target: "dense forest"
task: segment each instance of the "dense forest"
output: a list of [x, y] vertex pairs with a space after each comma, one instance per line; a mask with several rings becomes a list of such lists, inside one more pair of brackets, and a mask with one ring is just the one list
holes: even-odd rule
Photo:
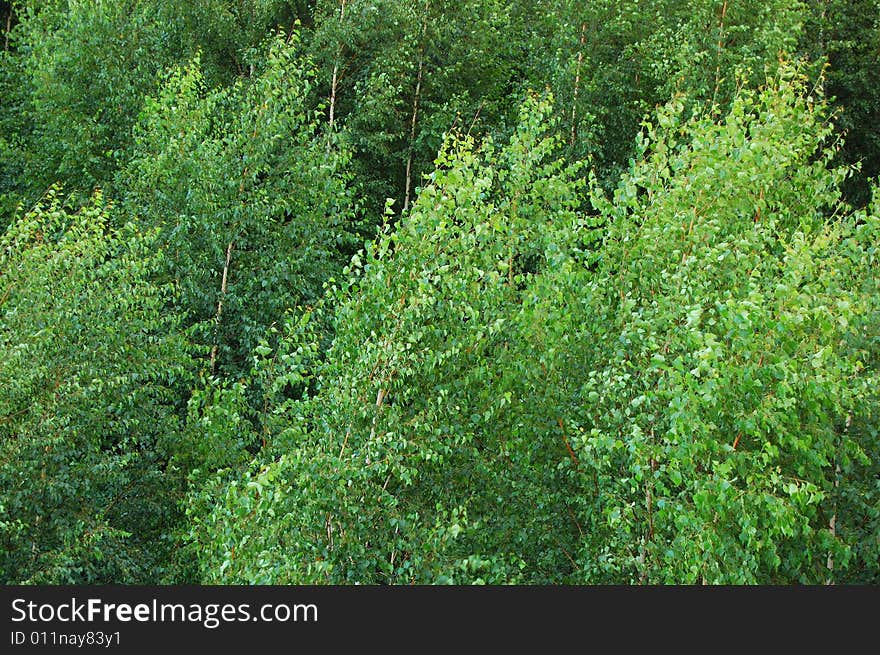
[[0, 573], [3, 584], [216, 584], [880, 584], [880, 0], [15, 0], [0, 3]]

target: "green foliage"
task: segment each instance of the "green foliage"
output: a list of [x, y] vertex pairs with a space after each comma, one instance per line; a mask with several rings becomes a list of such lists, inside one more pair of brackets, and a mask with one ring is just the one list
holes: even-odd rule
[[208, 348], [216, 347], [221, 370], [236, 375], [248, 369], [250, 354], [271, 324], [281, 319], [286, 308], [316, 300], [325, 279], [339, 268], [350, 245], [351, 202], [344, 171], [348, 157], [344, 150], [330, 146], [318, 127], [322, 116], [304, 105], [313, 83], [313, 72], [296, 53], [297, 35], [275, 37], [266, 51], [263, 67], [253, 80], [215, 91], [206, 89], [197, 58], [188, 68], [171, 71], [158, 98], [148, 100], [136, 132], [133, 161], [119, 177], [118, 186], [124, 190], [124, 209], [146, 226], [162, 226], [162, 242], [169, 252], [167, 275], [181, 285], [180, 307], [188, 322], [197, 326], [196, 339]]
[[810, 29], [805, 31], [802, 48], [819, 60], [828, 60], [826, 93], [835, 99], [835, 106], [840, 109], [837, 121], [838, 130], [846, 134], [846, 141], [839, 154], [839, 161], [848, 164], [861, 163], [861, 174], [848, 179], [843, 187], [849, 200], [858, 206], [866, 205], [871, 196], [870, 181], [880, 175], [880, 82], [880, 67], [877, 63], [880, 46], [880, 3], [876, 0], [824, 0], [811, 4]]
[[18, 0], [0, 3], [0, 577], [10, 583], [266, 582], [298, 583], [880, 583], [880, 261], [878, 0], [765, 1], [377, 0]]
[[572, 156], [593, 158], [604, 182], [615, 182], [633, 154], [633, 141], [643, 118], [677, 92], [696, 105], [705, 102], [727, 107], [736, 90], [736, 70], [751, 71], [755, 83], [763, 82], [765, 70], [772, 76], [780, 59], [795, 54], [804, 12], [803, 3], [783, 1], [653, 0], [638, 3], [607, 0], [586, 3], [561, 0], [544, 13], [545, 25], [537, 38], [555, 45], [554, 49], [534, 50], [539, 55], [537, 76], [549, 73], [563, 113], [565, 130]]
[[864, 281], [871, 277], [876, 217], [854, 216], [838, 200], [838, 186], [847, 173], [827, 167], [834, 154], [822, 103], [789, 71], [759, 93], [741, 91], [723, 121], [711, 114], [681, 123], [682, 104], [675, 101], [657, 114], [657, 127], [647, 123], [640, 162], [624, 177], [612, 201], [595, 198], [609, 226], [596, 279], [584, 290], [591, 297], [576, 340], [590, 344], [590, 358], [572, 358], [584, 379], [577, 396], [583, 402], [571, 420], [578, 425], [575, 451], [595, 482], [594, 493], [583, 498], [585, 531], [591, 536], [578, 555], [583, 581], [752, 583], [821, 582], [836, 574], [826, 569], [828, 560], [845, 570], [853, 544], [829, 527], [841, 489], [852, 489], [853, 479], [837, 476], [836, 466], [851, 473], [870, 464], [865, 452], [874, 438], [860, 439], [847, 429], [854, 416], [866, 418], [864, 401], [877, 386], [876, 369], [866, 372], [863, 351], [852, 347], [850, 335], [873, 301], [862, 293]]
[[287, 338], [272, 369], [276, 389], [306, 379], [311, 390], [298, 402], [273, 397], [275, 424], [268, 452], [281, 455], [225, 486], [211, 487], [193, 504], [194, 538], [206, 580], [216, 582], [508, 582], [525, 579], [557, 580], [564, 557], [555, 525], [565, 513], [565, 496], [558, 490], [567, 474], [564, 444], [553, 430], [553, 407], [527, 404], [512, 352], [532, 330], [530, 302], [523, 292], [539, 272], [565, 263], [581, 199], [574, 171], [551, 157], [557, 144], [543, 135], [550, 104], [532, 102], [524, 110], [522, 124], [509, 145], [501, 149], [489, 142], [477, 150], [469, 138], [451, 142], [439, 157], [432, 183], [423, 189], [411, 213], [352, 260], [352, 280], [332, 297], [335, 338], [323, 359], [309, 315], [290, 324]]
[[36, 208], [16, 218], [0, 242], [0, 414], [0, 576], [4, 583], [58, 583], [143, 582], [172, 573], [165, 569], [171, 547], [166, 530], [180, 518], [175, 505], [184, 489], [182, 477], [166, 467], [180, 423], [177, 407], [181, 392], [189, 387], [192, 364], [174, 318], [163, 311], [174, 288], [151, 284], [152, 270], [162, 258], [154, 234], [138, 232], [132, 225], [108, 231], [109, 209], [100, 194], [78, 212], [66, 208], [53, 188]]
[[4, 53], [4, 68], [14, 73], [4, 80], [4, 90], [15, 99], [15, 114], [7, 120], [19, 122], [10, 126], [15, 148], [0, 160], [0, 169], [13, 170], [13, 179], [5, 183], [26, 200], [32, 202], [51, 184], [60, 180], [73, 191], [86, 191], [105, 184], [128, 143], [131, 127], [146, 94], [154, 87], [156, 73], [172, 61], [181, 45], [178, 25], [157, 11], [156, 2], [27, 3], [13, 37], [14, 51]]
[[[839, 578], [842, 582], [877, 584], [880, 580], [880, 456], [880, 415], [878, 411], [880, 404], [879, 386], [875, 384], [859, 401], [859, 411], [854, 413], [852, 421], [843, 427], [859, 444], [868, 460], [860, 466], [844, 461], [837, 477], [839, 484], [834, 500], [838, 515], [837, 530], [851, 547], [852, 564]], [[860, 262], [865, 272], [862, 289], [862, 295], [868, 308], [854, 325], [850, 333], [851, 348], [865, 352], [865, 367], [876, 375], [880, 368], [880, 270], [878, 230], [880, 226], [880, 188], [874, 186], [874, 201], [866, 211], [856, 216], [857, 227], [851, 257]]]
[[324, 97], [331, 97], [334, 71], [337, 81], [335, 112], [354, 151], [358, 175], [370, 209], [379, 214], [386, 197], [396, 198], [399, 207], [405, 203], [407, 162], [412, 157], [412, 187], [418, 186], [423, 174], [429, 174], [445, 133], [453, 128], [476, 133], [505, 122], [509, 114], [515, 118], [515, 106], [509, 93], [517, 75], [515, 48], [520, 44], [518, 25], [512, 20], [508, 4], [489, 0], [450, 1], [446, 0], [369, 0], [346, 0], [344, 13], [340, 0], [318, 3], [315, 30], [309, 46], [322, 70], [320, 81]]
[[5, 194], [10, 210], [18, 198], [32, 204], [49, 185], [61, 181], [70, 192], [84, 192], [84, 197], [111, 181], [117, 168], [128, 160], [133, 128], [146, 98], [154, 93], [160, 73], [202, 51], [211, 84], [248, 73], [248, 57], [278, 23], [291, 27], [299, 11], [296, 2], [282, 1], [200, 0], [182, 3], [165, 0], [102, 0], [94, 2], [24, 2], [19, 13], [21, 21], [10, 34], [11, 48], [0, 55], [0, 91], [5, 115], [0, 118], [0, 202]]
[[877, 377], [853, 331], [877, 308], [865, 285], [876, 290], [873, 265], [877, 217], [841, 206], [837, 188], [847, 172], [827, 167], [834, 154], [822, 99], [812, 96], [794, 72], [758, 92], [739, 92], [724, 118], [711, 111], [686, 120], [679, 100], [660, 111], [639, 142], [640, 157], [610, 201], [594, 188], [595, 216], [584, 218], [575, 172], [552, 158], [559, 141], [545, 138], [549, 105], [527, 105], [516, 135], [505, 149], [454, 141], [441, 155], [431, 184], [422, 191], [410, 215], [352, 261], [353, 276], [334, 302], [335, 339], [323, 359], [307, 315], [289, 327], [277, 384], [308, 380], [309, 391], [302, 400], [275, 400], [271, 454], [242, 476], [220, 477], [191, 504], [194, 544], [206, 582], [676, 582], [747, 583], [820, 582], [846, 574], [849, 567], [872, 572], [877, 551], [861, 526], [876, 525], [876, 506], [850, 504], [854, 498], [877, 499], [869, 454], [876, 448], [876, 431], [849, 428], [874, 416]]
[[203, 63], [208, 79], [213, 82], [230, 81], [239, 76], [252, 75], [250, 56], [271, 32], [279, 28], [289, 30], [300, 20], [309, 15], [305, 0], [191, 0], [185, 3], [162, 0], [160, 4], [166, 19], [182, 21], [190, 43], [197, 43], [204, 54]]

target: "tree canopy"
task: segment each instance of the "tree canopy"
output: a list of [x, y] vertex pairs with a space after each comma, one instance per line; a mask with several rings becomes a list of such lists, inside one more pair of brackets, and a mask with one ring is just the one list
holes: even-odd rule
[[875, 584], [880, 581], [880, 164], [877, 0], [807, 2], [442, 0], [253, 0], [17, 1], [0, 3], [0, 575], [5, 584], [159, 583], [282, 584]]

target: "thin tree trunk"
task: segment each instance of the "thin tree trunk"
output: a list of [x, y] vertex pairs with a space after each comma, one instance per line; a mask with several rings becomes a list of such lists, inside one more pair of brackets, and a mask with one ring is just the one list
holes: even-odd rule
[[639, 562], [642, 569], [639, 581], [640, 586], [648, 583], [648, 574], [647, 553], [650, 542], [653, 536], [653, 518], [652, 514], [653, 498], [649, 480], [645, 480], [645, 499], [648, 524], [648, 528], [647, 532], [642, 539], [642, 546], [639, 558]]
[[416, 88], [414, 98], [410, 134], [409, 147], [406, 168], [405, 199], [403, 211], [408, 209], [410, 202], [412, 182], [412, 168], [418, 111], [423, 71], [423, 61], [420, 57], [419, 63]]
[[[833, 512], [829, 522], [829, 528], [832, 538], [836, 539], [838, 491], [840, 482], [841, 470], [839, 462], [839, 454], [835, 459], [835, 470], [834, 491]], [[834, 563], [833, 554], [829, 552], [826, 565], [828, 572], [826, 580], [826, 585], [834, 585]], [[848, 435], [852, 420], [852, 414], [848, 414], [846, 419], [844, 431], [844, 436]]]
[[576, 139], [576, 113], [580, 82], [580, 76], [583, 59], [583, 51], [585, 43], [586, 27], [586, 21], [581, 26], [580, 47], [578, 53], [571, 111], [571, 125], [570, 146], [573, 147]]
[[728, 7], [728, 1], [724, 0], [721, 10], [719, 29], [719, 35], [717, 47], [715, 79], [715, 87], [713, 93], [712, 104], [714, 105], [720, 88], [721, 76], [720, 65], [721, 67], [721, 56], [724, 45], [724, 24]]
[[335, 108], [337, 84], [338, 66], [338, 61], [334, 63], [332, 75], [331, 88], [331, 93], [329, 109], [329, 129], [331, 133], [334, 129], [335, 117]]
[[[221, 293], [216, 312], [215, 319], [218, 325], [222, 316], [224, 298], [227, 293], [228, 285], [228, 275], [230, 267], [232, 252], [235, 243], [231, 242], [227, 245], [226, 253], [226, 257], [222, 275], [221, 289]], [[219, 345], [215, 342], [212, 348], [210, 356], [210, 365], [212, 375], [215, 371], [216, 359]]]
[[11, 3], [10, 5], [7, 16], [5, 31], [4, 36], [4, 51], [8, 51], [9, 47], [9, 36], [11, 29], [11, 25], [13, 10]]
[[379, 389], [377, 393], [376, 403], [375, 404], [377, 411], [373, 418], [369, 440], [372, 441], [375, 437], [378, 418], [378, 410], [381, 410], [384, 401], [387, 393], [387, 389]]
[[[825, 60], [827, 66], [830, 61], [830, 56], [827, 50], [826, 39], [826, 35], [825, 31], [827, 22], [827, 0], [819, 0], [821, 6], [819, 32], [819, 45], [820, 57]], [[827, 68], [823, 66], [817, 85], [819, 90], [824, 97], [825, 94], [825, 75]]]
[[[335, 121], [335, 110], [337, 90], [339, 66], [339, 61], [342, 55], [343, 47], [340, 41], [334, 62], [331, 84], [331, 91], [329, 111], [329, 131], [333, 132]], [[341, 27], [345, 16], [346, 0], [342, 0], [339, 21]]]
[[421, 28], [417, 79], [414, 97], [411, 117], [408, 154], [406, 168], [405, 197], [403, 211], [407, 210], [410, 204], [412, 181], [412, 169], [414, 150], [414, 143], [416, 132], [423, 74], [424, 68], [424, 53], [425, 47], [424, 43], [427, 26], [427, 17], [429, 6], [429, 0], [425, 1], [424, 11]]

